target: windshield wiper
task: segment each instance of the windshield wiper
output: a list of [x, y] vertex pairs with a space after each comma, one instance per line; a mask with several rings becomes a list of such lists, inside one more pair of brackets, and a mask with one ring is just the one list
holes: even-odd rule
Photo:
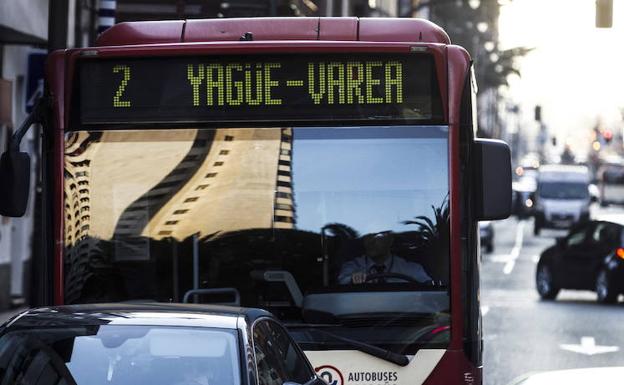
[[[344, 343], [357, 350], [370, 355], [401, 366], [406, 366], [409, 364], [409, 360], [407, 356], [390, 351], [392, 350], [385, 349], [366, 343], [356, 340], [339, 336], [321, 329], [315, 328], [313, 331], [336, 340]], [[291, 327], [295, 327], [300, 325], [288, 325]]]

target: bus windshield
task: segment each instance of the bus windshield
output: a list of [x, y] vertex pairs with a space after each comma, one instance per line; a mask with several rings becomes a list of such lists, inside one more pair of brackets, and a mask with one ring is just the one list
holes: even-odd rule
[[448, 126], [404, 126], [152, 129], [146, 130], [85, 130], [66, 133], [65, 164], [65, 303], [75, 303], [129, 300], [194, 301], [205, 303], [228, 303], [268, 309], [288, 325], [296, 340], [307, 350], [344, 349], [346, 338], [411, 355], [421, 346], [447, 346], [449, 311], [449, 219]]

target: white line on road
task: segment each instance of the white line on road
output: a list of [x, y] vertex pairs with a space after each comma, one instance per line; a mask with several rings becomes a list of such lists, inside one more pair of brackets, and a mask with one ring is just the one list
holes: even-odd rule
[[512, 249], [508, 259], [503, 269], [503, 273], [509, 275], [512, 271], [515, 266], [515, 262], [519, 255], [522, 247], [524, 231], [525, 221], [519, 221], [516, 231], [515, 243]]
[[604, 346], [596, 345], [594, 337], [587, 336], [583, 336], [581, 339], [580, 344], [560, 344], [560, 349], [571, 351], [577, 353], [588, 355], [592, 355], [615, 352], [619, 351], [619, 347], [615, 346]]

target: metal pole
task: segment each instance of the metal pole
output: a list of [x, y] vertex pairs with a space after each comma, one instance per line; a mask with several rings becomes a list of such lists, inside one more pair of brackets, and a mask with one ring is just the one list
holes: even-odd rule
[[75, 8], [74, 29], [74, 47], [82, 47], [84, 43], [83, 36], [83, 31], [82, 26], [83, 20], [82, 15], [83, 17], [83, 2], [79, 0], [76, 0]]
[[345, 17], [349, 16], [350, 5], [350, 1], [348, 0], [342, 0], [341, 9], [341, 16]]
[[[194, 234], [192, 239], [193, 245], [193, 289], [199, 289], [199, 249], [198, 244], [199, 240], [198, 233]], [[197, 296], [194, 296], [194, 302], [197, 303]]]
[[327, 232], [326, 234], [327, 227], [323, 226], [321, 229], [322, 256], [323, 260], [322, 261], [323, 287], [329, 286], [329, 260], [327, 240]]
[[[32, 254], [30, 262], [30, 282], [29, 305], [34, 306], [50, 305], [53, 301], [53, 290], [50, 289], [53, 282], [53, 267], [52, 250], [53, 238], [52, 231], [53, 227], [52, 218], [48, 213], [50, 203], [42, 192], [42, 187], [51, 181], [48, 178], [48, 171], [45, 167], [46, 161], [42, 158], [48, 156], [48, 149], [50, 145], [50, 136], [37, 127], [34, 135], [36, 152], [34, 167], [37, 172], [36, 186], [34, 200], [32, 250]], [[66, 48], [67, 40], [68, 0], [50, 0], [48, 11], [48, 52]], [[44, 168], [40, 167], [43, 162]], [[43, 93], [47, 95], [47, 90]]]
[[67, 23], [68, 17], [68, 0], [51, 0], [49, 3], [49, 13], [48, 36], [48, 51], [51, 52], [58, 49], [62, 49], [66, 48], [67, 40], [67, 33], [68, 27]]
[[88, 0], [89, 2], [88, 8], [89, 12], [89, 33], [88, 42], [87, 46], [92, 46], [97, 38], [97, 9], [96, 5], [99, 0]]
[[172, 281], [173, 291], [172, 295], [173, 299], [173, 302], [180, 302], [179, 293], [179, 278], [178, 276], [179, 272], [178, 249], [178, 242], [173, 238], [171, 242], [172, 252]]

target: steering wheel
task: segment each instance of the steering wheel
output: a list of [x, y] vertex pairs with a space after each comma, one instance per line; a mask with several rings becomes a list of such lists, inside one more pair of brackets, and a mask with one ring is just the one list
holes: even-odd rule
[[383, 273], [378, 273], [367, 275], [365, 282], [374, 281], [372, 280], [390, 278], [399, 279], [407, 282], [420, 283], [422, 283], [421, 282], [410, 276], [405, 274], [388, 272], [381, 272]]

